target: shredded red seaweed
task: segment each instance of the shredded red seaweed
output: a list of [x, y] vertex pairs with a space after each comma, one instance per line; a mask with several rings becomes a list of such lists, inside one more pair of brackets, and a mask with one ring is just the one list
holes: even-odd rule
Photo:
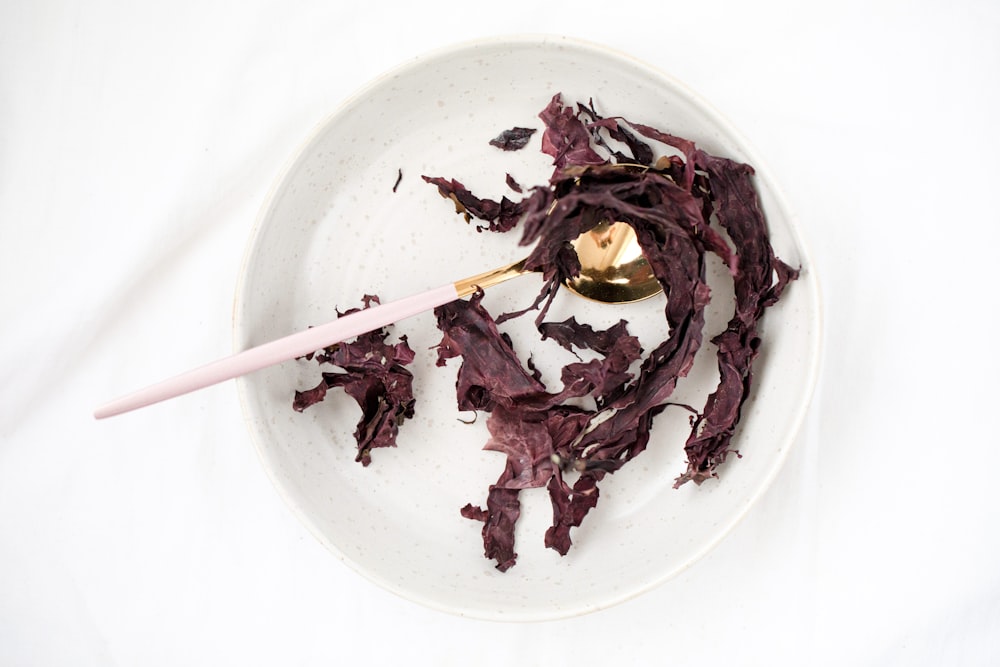
[[533, 128], [515, 127], [501, 133], [489, 142], [489, 144], [505, 151], [516, 151], [524, 148], [537, 130]]
[[[483, 522], [484, 554], [503, 572], [515, 564], [514, 529], [520, 513], [518, 495], [521, 489], [547, 487], [553, 510], [553, 522], [545, 536], [545, 545], [565, 555], [571, 546], [570, 533], [599, 502], [599, 482], [646, 449], [655, 417], [668, 407], [677, 383], [690, 371], [702, 341], [710, 290], [705, 278], [707, 253], [718, 255], [729, 268], [735, 285], [735, 312], [726, 330], [712, 339], [718, 349], [719, 384], [694, 418], [686, 444], [687, 470], [676, 479], [675, 486], [714, 478], [728, 454], [743, 405], [752, 387], [752, 367], [762, 345], [758, 322], [798, 272], [774, 256], [750, 166], [705, 153], [692, 142], [649, 126], [598, 114], [592, 103], [568, 107], [557, 94], [539, 115], [543, 123], [542, 151], [552, 157], [555, 170], [547, 187], [536, 187], [517, 203], [479, 199], [457, 181], [424, 176], [467, 217], [487, 222], [481, 229], [504, 232], [520, 227], [522, 244], [533, 246], [525, 267], [543, 274], [544, 286], [533, 302], [522, 310], [493, 317], [481, 305], [481, 294], [436, 309], [442, 341], [438, 347], [439, 365], [460, 356], [456, 389], [459, 409], [487, 412], [490, 437], [484, 448], [506, 454], [504, 470], [488, 492], [485, 509], [471, 504], [462, 508], [462, 516]], [[645, 354], [623, 321], [604, 331], [570, 319], [560, 323], [545, 321], [548, 308], [563, 283], [581, 268], [570, 243], [600, 220], [624, 221], [634, 228], [646, 258], [667, 296], [664, 340]], [[560, 391], [550, 391], [530, 367], [526, 368], [498, 324], [532, 310], [541, 336], [571, 350], [591, 349], [599, 358], [570, 364], [563, 368]], [[656, 157], [649, 140], [671, 147], [676, 152]], [[594, 409], [580, 408], [581, 397], [592, 398]], [[634, 360], [642, 359], [637, 374], [629, 370]]]
[[[720, 379], [700, 412], [692, 407], [691, 430], [685, 442], [686, 470], [675, 479], [675, 487], [716, 477], [730, 453], [743, 407], [753, 387], [753, 365], [763, 345], [759, 321], [799, 272], [775, 256], [749, 165], [708, 154], [688, 140], [649, 126], [599, 114], [592, 101], [567, 107], [557, 93], [539, 115], [543, 126], [541, 148], [555, 167], [548, 184], [528, 189], [505, 173], [505, 184], [522, 198], [481, 198], [454, 178], [423, 176], [478, 231], [508, 232], [519, 228], [521, 245], [532, 246], [525, 267], [543, 275], [543, 288], [525, 308], [492, 316], [482, 305], [482, 291], [434, 310], [442, 338], [436, 349], [438, 366], [460, 358], [456, 379], [457, 409], [487, 414], [488, 439], [483, 448], [504, 454], [504, 468], [487, 493], [484, 507], [470, 503], [460, 509], [462, 516], [482, 523], [484, 554], [503, 572], [516, 564], [515, 528], [520, 515], [520, 491], [546, 487], [552, 507], [552, 521], [543, 543], [564, 556], [572, 545], [571, 532], [599, 502], [599, 483], [647, 448], [655, 418], [671, 405], [675, 386], [688, 374], [703, 343], [706, 307], [712, 295], [706, 280], [707, 255], [714, 254], [728, 267], [734, 286], [734, 309], [726, 329], [714, 337]], [[570, 242], [604, 219], [632, 225], [649, 265], [666, 293], [664, 339], [646, 352], [623, 320], [603, 330], [570, 318], [558, 323], [546, 320], [550, 304], [567, 279], [578, 274], [581, 266]], [[359, 462], [368, 466], [373, 448], [395, 446], [399, 426], [415, 412], [411, 373], [405, 368], [415, 357], [403, 335], [397, 344], [387, 344], [388, 331], [381, 329], [308, 356], [340, 371], [324, 371], [318, 386], [295, 394], [293, 408], [299, 412], [323, 400], [330, 388], [341, 387], [361, 407], [362, 415], [355, 431]], [[502, 323], [533, 311], [540, 336], [573, 352], [578, 360], [563, 366], [557, 389], [549, 388], [529, 358], [523, 362]], [[521, 150], [537, 130], [515, 127], [489, 142], [502, 150]], [[364, 308], [378, 300], [368, 296]]]
[[[335, 344], [307, 357], [322, 367], [331, 366], [338, 367], [341, 371], [323, 371], [321, 381], [314, 388], [294, 392], [293, 409], [300, 412], [324, 400], [330, 388], [341, 388], [360, 406], [362, 414], [354, 433], [358, 451], [356, 460], [366, 466], [371, 463], [371, 449], [395, 446], [400, 425], [406, 420], [413, 417], [415, 401], [412, 383], [413, 375], [406, 367], [416, 358], [405, 337], [400, 335], [399, 342], [392, 344], [386, 342], [389, 333], [384, 327], [361, 335], [352, 341]], [[378, 302], [378, 296], [365, 295], [364, 308]], [[359, 310], [352, 309], [338, 315], [342, 316]]]

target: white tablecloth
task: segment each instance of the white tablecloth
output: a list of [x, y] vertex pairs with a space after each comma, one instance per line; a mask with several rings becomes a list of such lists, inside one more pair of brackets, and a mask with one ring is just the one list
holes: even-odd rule
[[[994, 2], [634, 2], [305, 2], [186, 0], [165, 3], [44, 1], [0, 6], [0, 664], [7, 665], [837, 665], [997, 665], [1000, 658], [1000, 440], [993, 427], [998, 390], [996, 259], [1000, 236], [996, 194], [1000, 177], [1000, 5]], [[536, 624], [494, 624], [428, 610], [376, 587], [336, 560], [294, 519], [267, 478], [249, 440], [232, 383], [106, 422], [91, 418], [95, 405], [132, 387], [230, 352], [232, 297], [251, 224], [281, 166], [316, 124], [369, 78], [420, 53], [466, 39], [520, 32], [561, 34], [593, 40], [631, 53], [686, 81], [732, 120], [763, 155], [798, 215], [823, 286], [827, 332], [823, 374], [804, 429], [774, 485], [718, 548], [674, 580], [630, 602], [580, 618]]]

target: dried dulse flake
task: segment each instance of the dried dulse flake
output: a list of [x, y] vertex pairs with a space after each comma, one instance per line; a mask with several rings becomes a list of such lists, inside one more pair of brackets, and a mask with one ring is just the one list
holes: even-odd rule
[[707, 171], [719, 222], [732, 240], [741, 267], [734, 276], [735, 294], [734, 314], [726, 329], [711, 341], [716, 344], [720, 381], [716, 390], [708, 397], [704, 410], [695, 420], [692, 431], [685, 445], [689, 468], [676, 480], [675, 487], [691, 480], [699, 484], [710, 477], [717, 476], [716, 470], [730, 452], [729, 446], [740, 418], [741, 409], [750, 392], [753, 377], [752, 366], [761, 345], [758, 323], [767, 307], [777, 302], [788, 283], [798, 277], [798, 271], [776, 257], [770, 244], [766, 223], [750, 179], [752, 168], [723, 158], [711, 156], [699, 151], [695, 157], [696, 165]]
[[505, 151], [516, 151], [524, 148], [530, 140], [532, 136], [537, 130], [533, 128], [515, 127], [501, 133], [489, 142], [489, 144]]
[[[310, 389], [294, 392], [293, 409], [300, 412], [324, 400], [331, 388], [342, 388], [361, 408], [362, 414], [354, 433], [358, 451], [356, 460], [366, 466], [371, 463], [371, 449], [395, 446], [400, 425], [414, 415], [415, 398], [413, 392], [413, 374], [406, 368], [414, 359], [414, 351], [409, 347], [406, 336], [400, 336], [399, 341], [393, 345], [386, 342], [389, 333], [384, 327], [361, 335], [352, 341], [338, 343], [307, 357], [323, 367], [327, 365], [337, 367], [341, 371], [323, 371], [320, 383]], [[365, 296], [364, 308], [379, 303], [376, 296]], [[360, 309], [353, 309], [337, 315], [344, 316]]]
[[521, 185], [508, 173], [505, 178], [506, 183], [510, 189], [519, 194], [523, 193], [523, 189]]
[[454, 179], [423, 176], [424, 181], [437, 186], [439, 193], [444, 197], [452, 200], [458, 213], [468, 222], [475, 218], [488, 224], [477, 226], [478, 231], [488, 230], [498, 232], [507, 232], [515, 227], [529, 205], [531, 197], [515, 202], [505, 196], [499, 201], [477, 197], [460, 182]]
[[[514, 528], [519, 512], [518, 495], [521, 489], [550, 486], [554, 477], [562, 479], [561, 462], [575, 459], [577, 449], [573, 443], [592, 416], [589, 412], [569, 404], [569, 399], [612, 391], [630, 379], [628, 367], [640, 354], [638, 340], [626, 333], [615, 337], [613, 332], [593, 332], [593, 340], [606, 340], [604, 358], [570, 364], [563, 369], [561, 391], [552, 392], [528, 369], [523, 366], [509, 338], [500, 332], [495, 321], [481, 304], [482, 295], [481, 291], [466, 301], [456, 301], [435, 310], [443, 337], [438, 347], [438, 365], [444, 365], [451, 358], [462, 358], [456, 381], [458, 404], [462, 410], [477, 410], [489, 413], [487, 424], [490, 437], [484, 448], [504, 453], [507, 463], [499, 478], [489, 489], [486, 510], [468, 504], [462, 511], [463, 516], [485, 522], [482, 531], [486, 557], [496, 560], [498, 569], [505, 570], [515, 563]], [[572, 492], [558, 494], [558, 502], [579, 514], [581, 505]], [[565, 552], [569, 544], [567, 534], [560, 533], [554, 544]], [[623, 333], [624, 325], [619, 325], [615, 333]]]

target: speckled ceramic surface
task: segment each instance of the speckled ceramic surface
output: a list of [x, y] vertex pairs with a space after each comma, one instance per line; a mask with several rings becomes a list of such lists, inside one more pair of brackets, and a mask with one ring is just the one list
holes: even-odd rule
[[[397, 324], [415, 351], [416, 417], [402, 428], [397, 448], [374, 450], [369, 468], [356, 463], [352, 433], [359, 413], [352, 401], [338, 395], [301, 414], [291, 409], [293, 391], [314, 386], [320, 377], [314, 363], [291, 362], [240, 379], [239, 386], [255, 445], [276, 487], [305, 524], [339, 558], [371, 580], [407, 598], [456, 614], [506, 620], [550, 619], [588, 612], [622, 601], [668, 579], [711, 549], [749, 508], [777, 472], [801, 422], [816, 375], [820, 333], [818, 288], [790, 215], [755, 155], [726, 121], [669, 76], [607, 49], [558, 38], [522, 38], [471, 44], [421, 57], [378, 79], [347, 102], [317, 130], [289, 166], [264, 209], [251, 241], [235, 308], [236, 347], [242, 349], [333, 318], [336, 309], [355, 307], [366, 292], [394, 299], [501, 265], [524, 254], [515, 237], [475, 232], [420, 175], [455, 177], [483, 196], [513, 195], [503, 182], [507, 172], [525, 186], [546, 182], [552, 161], [539, 151], [540, 131], [522, 152], [504, 153], [487, 144], [498, 132], [516, 125], [541, 128], [537, 114], [557, 91], [569, 102], [593, 100], [600, 113], [623, 116], [693, 139], [708, 151], [754, 164], [777, 255], [805, 271], [763, 322], [766, 344], [757, 369], [757, 382], [735, 444], [743, 456], [722, 466], [721, 479], [673, 490], [672, 482], [685, 467], [683, 450], [688, 414], [679, 409], [660, 416], [648, 450], [602, 483], [600, 504], [572, 534], [574, 546], [565, 558], [542, 545], [551, 510], [545, 489], [524, 491], [517, 535], [518, 565], [502, 574], [482, 555], [481, 524], [459, 516], [465, 503], [484, 504], [488, 488], [504, 467], [503, 455], [481, 450], [487, 437], [484, 419], [469, 425], [455, 407], [454, 381], [458, 360], [438, 369], [432, 347], [441, 339], [430, 313]], [[628, 318], [644, 343], [655, 342], [662, 321], [663, 298], [626, 306], [599, 306], [564, 293], [554, 306], [550, 320], [574, 314], [596, 325]], [[520, 351], [531, 353], [549, 379], [567, 359], [557, 345], [538, 342], [528, 317], [507, 327]], [[698, 405], [715, 385], [714, 349], [706, 344], [691, 375], [679, 385], [676, 399]], [[493, 312], [528, 304], [541, 284], [530, 275], [492, 290], [483, 303]], [[723, 327], [731, 312], [731, 282], [716, 265], [705, 340]]]

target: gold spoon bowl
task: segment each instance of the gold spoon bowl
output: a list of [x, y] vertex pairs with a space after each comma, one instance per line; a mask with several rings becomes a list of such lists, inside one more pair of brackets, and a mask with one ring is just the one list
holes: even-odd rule
[[[573, 243], [581, 265], [581, 271], [577, 276], [567, 279], [565, 286], [574, 293], [591, 300], [608, 304], [637, 302], [662, 293], [662, 288], [640, 248], [633, 228], [626, 223], [602, 221], [576, 239]], [[479, 289], [485, 289], [527, 273], [524, 260], [454, 282], [459, 298], [470, 295]]]
[[634, 229], [626, 223], [602, 221], [589, 231], [579, 236], [573, 244], [580, 261], [581, 269], [579, 275], [566, 281], [567, 288], [580, 296], [603, 303], [632, 303], [655, 296], [663, 291], [638, 243]]

